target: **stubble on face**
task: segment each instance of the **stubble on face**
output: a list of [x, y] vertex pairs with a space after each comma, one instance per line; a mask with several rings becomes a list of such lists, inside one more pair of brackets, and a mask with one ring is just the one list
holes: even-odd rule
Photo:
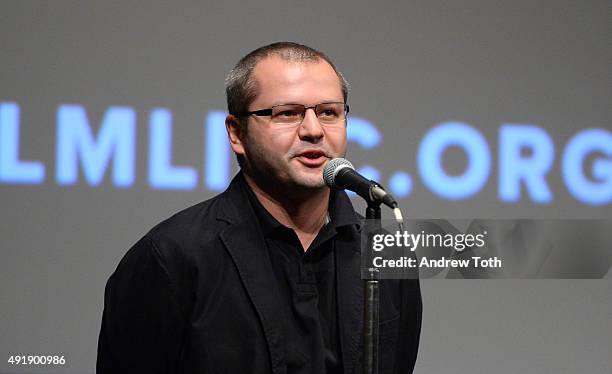
[[286, 153], [278, 155], [272, 155], [267, 148], [263, 147], [261, 141], [253, 138], [247, 133], [243, 141], [246, 143], [245, 151], [247, 155], [244, 166], [248, 175], [262, 184], [263, 183], [269, 186], [281, 186], [307, 190], [327, 188], [323, 178], [322, 170], [318, 169], [308, 169], [304, 170], [303, 167], [297, 166], [292, 161], [300, 154], [307, 150], [311, 150], [315, 149], [322, 152], [328, 160], [338, 157], [344, 157], [345, 151], [340, 152], [335, 152], [325, 145], [315, 145], [308, 143], [303, 143], [291, 148]]

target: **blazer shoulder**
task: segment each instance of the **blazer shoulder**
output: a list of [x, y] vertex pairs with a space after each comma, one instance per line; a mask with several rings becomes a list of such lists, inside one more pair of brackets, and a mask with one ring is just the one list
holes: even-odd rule
[[217, 239], [219, 232], [228, 225], [225, 222], [217, 219], [218, 214], [220, 207], [223, 202], [223, 195], [221, 194], [210, 199], [191, 206], [180, 211], [155, 226], [144, 236], [151, 241], [153, 246], [162, 258], [166, 260], [171, 260], [179, 258], [188, 259], [199, 253], [204, 249], [209, 249], [214, 246], [213, 242]]

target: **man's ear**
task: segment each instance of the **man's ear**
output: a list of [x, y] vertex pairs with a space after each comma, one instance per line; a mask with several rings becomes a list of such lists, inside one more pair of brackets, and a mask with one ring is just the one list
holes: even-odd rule
[[230, 114], [226, 117], [225, 122], [226, 128], [231, 147], [234, 153], [238, 155], [243, 155], [245, 154], [243, 142], [244, 136], [243, 130], [243, 126], [239, 123], [239, 119], [233, 115]]

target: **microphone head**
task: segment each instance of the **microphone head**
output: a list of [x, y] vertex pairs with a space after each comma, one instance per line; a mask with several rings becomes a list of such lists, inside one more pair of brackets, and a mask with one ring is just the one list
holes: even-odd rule
[[326, 184], [330, 188], [338, 188], [338, 187], [335, 181], [336, 176], [338, 172], [342, 169], [347, 167], [354, 170], [353, 164], [347, 160], [343, 158], [334, 158], [327, 163], [323, 171], [323, 178]]

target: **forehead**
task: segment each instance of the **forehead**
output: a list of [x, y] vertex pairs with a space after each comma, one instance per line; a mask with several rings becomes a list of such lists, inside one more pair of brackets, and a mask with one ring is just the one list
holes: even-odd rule
[[286, 103], [297, 103], [311, 105], [326, 101], [343, 101], [343, 97], [339, 79], [336, 73], [329, 63], [322, 59], [314, 61], [288, 61], [276, 56], [270, 56], [261, 60], [255, 67], [253, 71], [253, 78], [257, 81], [258, 93], [251, 106], [252, 108], [263, 105], [268, 106]]

